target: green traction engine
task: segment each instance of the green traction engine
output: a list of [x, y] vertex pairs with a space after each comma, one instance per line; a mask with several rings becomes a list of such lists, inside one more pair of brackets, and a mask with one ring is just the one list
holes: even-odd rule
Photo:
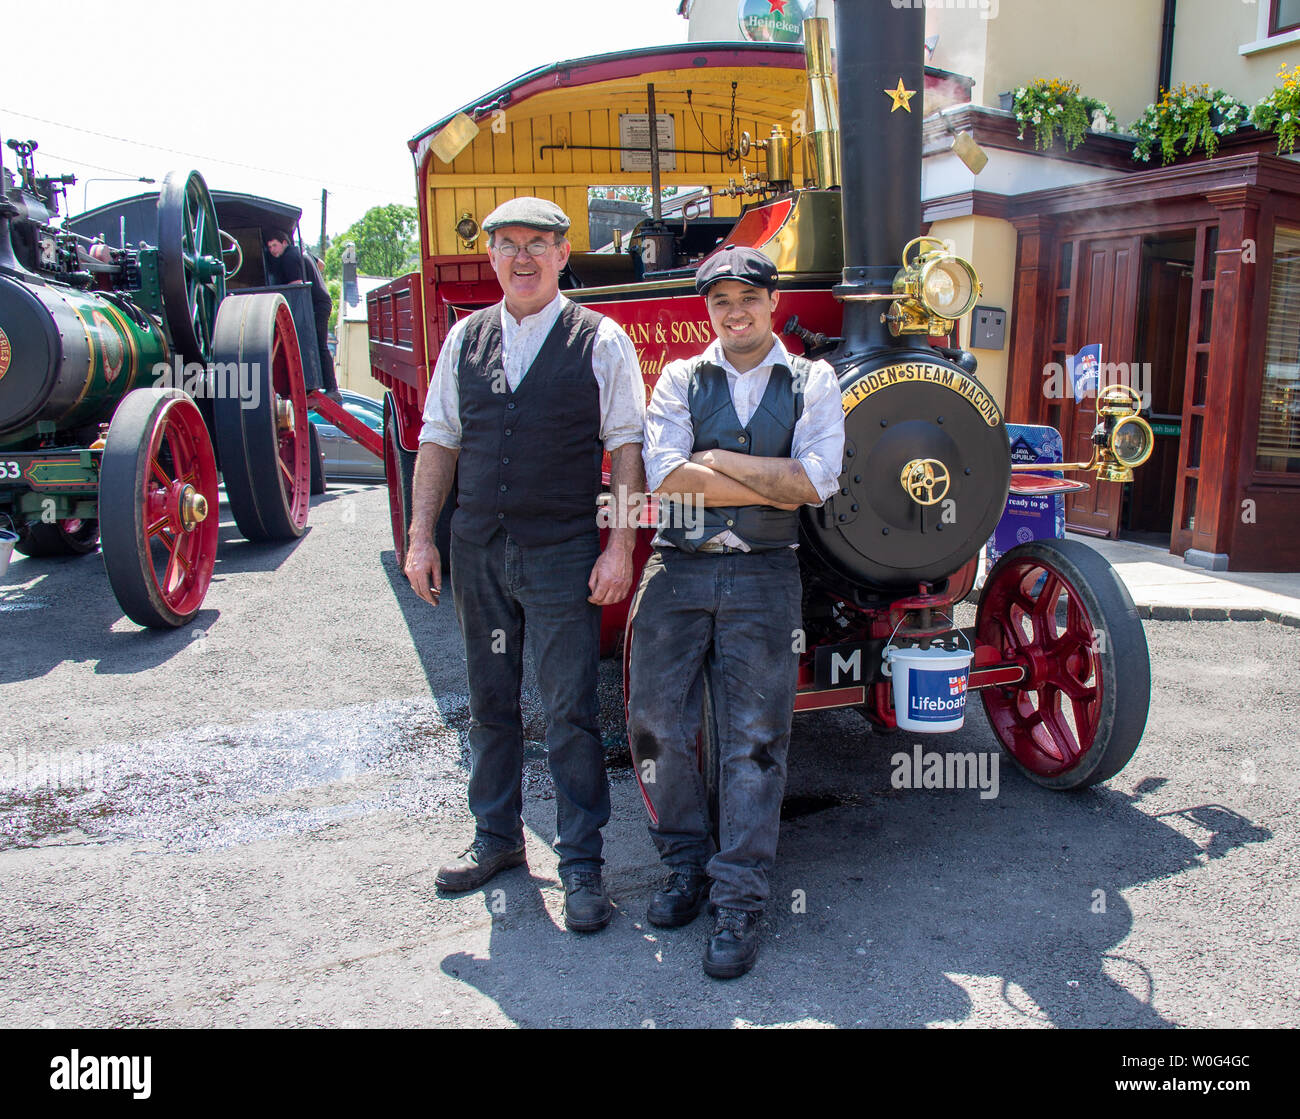
[[283, 295], [271, 292], [226, 295], [226, 280], [243, 262], [237, 240], [222, 231], [205, 182], [197, 172], [168, 174], [158, 198], [156, 244], [115, 247], [57, 226], [58, 202], [72, 176], [40, 177], [34, 171], [35, 142], [8, 141], [20, 164], [16, 178], [0, 164], [0, 580], [6, 575], [12, 550], [34, 557], [87, 554], [101, 549], [110, 584], [125, 614], [144, 627], [180, 627], [197, 614], [211, 580], [218, 541], [218, 485], [222, 480], [238, 528], [249, 541], [293, 540], [305, 530], [310, 498], [309, 422], [301, 356], [291, 313]]

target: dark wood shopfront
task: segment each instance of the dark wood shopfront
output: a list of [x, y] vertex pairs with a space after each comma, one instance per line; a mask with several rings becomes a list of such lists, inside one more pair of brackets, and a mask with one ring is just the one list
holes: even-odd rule
[[[1300, 463], [1286, 450], [1266, 456], [1273, 428], [1286, 423], [1290, 404], [1277, 405], [1280, 362], [1272, 359], [1265, 379], [1265, 356], [1275, 235], [1300, 227], [1300, 165], [1254, 150], [1155, 170], [1126, 173], [1104, 181], [1018, 196], [997, 207], [1019, 232], [1006, 410], [1010, 422], [1049, 423], [1062, 429], [1067, 455], [1086, 460], [1095, 417], [1092, 398], [1078, 404], [1050, 373], [1085, 344], [1101, 342], [1104, 359], [1149, 394], [1149, 414], [1158, 433], [1152, 457], [1129, 486], [1103, 482], [1067, 502], [1067, 526], [1079, 532], [1165, 542], [1171, 552], [1235, 570], [1300, 570]], [[1261, 389], [1270, 387], [1261, 427]]]

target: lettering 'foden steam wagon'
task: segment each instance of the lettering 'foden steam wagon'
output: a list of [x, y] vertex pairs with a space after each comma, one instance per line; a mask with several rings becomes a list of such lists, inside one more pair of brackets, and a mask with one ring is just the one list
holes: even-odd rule
[[[441, 342], [455, 319], [501, 299], [479, 229], [483, 216], [512, 196], [553, 198], [573, 219], [573, 253], [561, 283], [568, 297], [618, 320], [636, 344], [649, 388], [666, 362], [695, 354], [712, 338], [707, 312], [692, 283], [698, 263], [725, 244], [758, 248], [778, 265], [782, 295], [775, 326], [792, 352], [828, 360], [837, 371], [847, 422], [841, 489], [820, 508], [803, 507], [800, 534], [804, 634], [795, 710], [853, 706], [881, 730], [899, 725], [885, 648], [973, 648], [967, 688], [980, 693], [991, 728], [1020, 769], [1042, 786], [1070, 790], [1110, 778], [1127, 763], [1142, 736], [1149, 704], [1149, 660], [1142, 626], [1127, 590], [1101, 555], [1077, 541], [1037, 540], [1011, 549], [986, 576], [973, 629], [954, 629], [952, 607], [973, 591], [979, 554], [1002, 513], [1009, 493], [1063, 493], [1087, 484], [1014, 467], [999, 405], [979, 381], [973, 354], [947, 344], [955, 322], [972, 309], [981, 288], [972, 266], [921, 233], [921, 96], [927, 81], [923, 58], [924, 11], [881, 0], [838, 0], [835, 70], [825, 21], [807, 21], [805, 50], [769, 45], [695, 43], [581, 59], [534, 70], [436, 123], [410, 141], [417, 169], [422, 258], [420, 270], [369, 294], [372, 370], [385, 388], [385, 454], [395, 549], [405, 554], [413, 466], [425, 393]], [[1098, 398], [1092, 461], [1054, 467], [1093, 471], [1101, 481], [1127, 481], [1151, 449], [1151, 434], [1132, 395], [1119, 388]], [[587, 242], [589, 186], [649, 185], [654, 212], [603, 249]], [[709, 215], [662, 216], [664, 183], [707, 188], [713, 204]], [[603, 612], [605, 652], [630, 649], [626, 602]], [[715, 781], [706, 688], [702, 764]], [[637, 549], [638, 567], [650, 549], [648, 526]]]

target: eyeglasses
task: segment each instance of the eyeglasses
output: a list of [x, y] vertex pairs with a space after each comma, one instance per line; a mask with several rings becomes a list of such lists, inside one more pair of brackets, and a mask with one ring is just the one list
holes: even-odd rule
[[544, 255], [554, 246], [554, 242], [532, 241], [524, 247], [509, 241], [504, 241], [493, 246], [494, 250], [500, 255], [508, 259], [516, 257], [522, 251], [526, 251], [529, 256], [539, 258]]

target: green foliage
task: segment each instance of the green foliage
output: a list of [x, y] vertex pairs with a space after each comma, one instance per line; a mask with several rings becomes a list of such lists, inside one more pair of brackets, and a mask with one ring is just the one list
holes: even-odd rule
[[1300, 63], [1289, 72], [1284, 64], [1276, 76], [1283, 81], [1255, 105], [1250, 114], [1250, 123], [1262, 131], [1273, 132], [1277, 137], [1277, 155], [1294, 153], [1297, 131], [1300, 126]]
[[1117, 127], [1115, 117], [1105, 102], [1081, 94], [1077, 83], [1056, 79], [1039, 79], [1015, 91], [1012, 111], [1019, 126], [1018, 138], [1023, 139], [1026, 127], [1034, 130], [1036, 150], [1045, 150], [1052, 146], [1057, 132], [1061, 133], [1069, 151], [1081, 145], [1087, 130], [1112, 131]]
[[1210, 90], [1208, 85], [1189, 86], [1182, 84], [1178, 89], [1165, 91], [1159, 103], [1151, 105], [1129, 129], [1137, 138], [1132, 157], [1143, 162], [1149, 161], [1152, 149], [1159, 145], [1163, 164], [1171, 163], [1177, 156], [1179, 143], [1187, 156], [1199, 148], [1211, 159], [1217, 151], [1220, 137], [1234, 133], [1247, 121], [1250, 110], [1221, 89]]
[[345, 232], [334, 237], [324, 257], [324, 272], [327, 279], [340, 279], [342, 271], [341, 251], [350, 242], [356, 246], [358, 273], [372, 276], [393, 277], [403, 274], [418, 263], [417, 211], [415, 207], [398, 204], [372, 207]]
[[332, 308], [328, 323], [329, 329], [337, 332], [337, 322], [341, 299], [342, 283], [341, 279], [329, 279], [326, 284], [332, 303]]
[[[651, 188], [647, 186], [628, 186], [600, 187], [594, 186], [589, 188], [589, 202], [606, 199], [607, 191], [611, 189], [615, 192], [616, 199], [644, 204], [651, 201]], [[680, 188], [676, 186], [661, 187], [660, 195], [661, 200], [673, 197], [679, 192]]]

